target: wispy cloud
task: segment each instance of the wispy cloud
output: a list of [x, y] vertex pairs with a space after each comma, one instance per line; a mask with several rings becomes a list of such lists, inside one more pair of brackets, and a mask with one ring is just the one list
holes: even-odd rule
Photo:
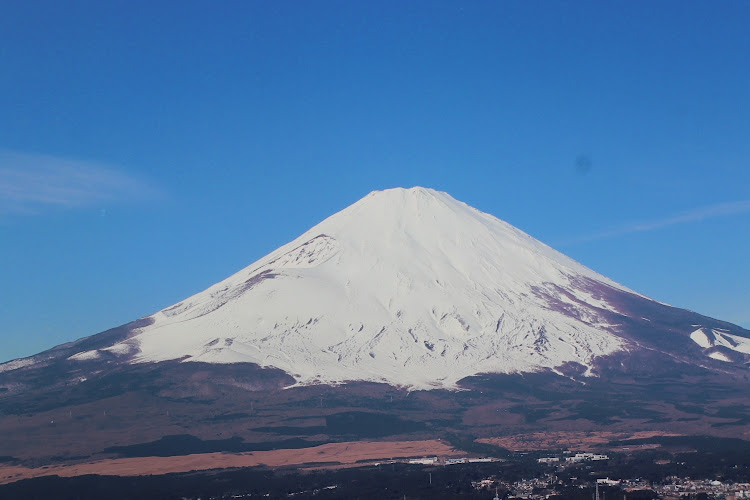
[[97, 163], [60, 158], [46, 155], [21, 153], [0, 150], [0, 215], [38, 214], [50, 209], [79, 207], [99, 205], [106, 203], [160, 199], [162, 195], [158, 188], [135, 176]]
[[604, 239], [628, 234], [655, 230], [674, 225], [702, 221], [708, 219], [750, 212], [750, 200], [742, 200], [738, 201], [721, 203], [697, 208], [677, 214], [653, 220], [627, 224], [615, 229], [582, 237], [577, 239], [565, 242], [565, 244], [571, 244], [580, 243]]

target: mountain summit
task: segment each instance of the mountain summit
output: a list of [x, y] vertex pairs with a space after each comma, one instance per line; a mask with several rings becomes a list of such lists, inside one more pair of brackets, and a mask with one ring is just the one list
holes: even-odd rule
[[296, 239], [208, 289], [126, 327], [125, 332], [63, 346], [68, 361], [87, 362], [106, 359], [131, 364], [174, 360], [220, 364], [244, 362], [281, 369], [301, 384], [333, 384], [351, 381], [373, 381], [419, 389], [456, 387], [460, 379], [482, 373], [564, 372], [572, 367], [585, 376], [598, 374], [597, 361], [611, 355], [645, 348], [662, 351], [671, 357], [688, 360], [698, 355], [699, 363], [747, 363], [750, 346], [746, 330], [650, 300], [583, 266], [510, 225], [436, 190], [417, 188], [376, 191], [320, 223]]

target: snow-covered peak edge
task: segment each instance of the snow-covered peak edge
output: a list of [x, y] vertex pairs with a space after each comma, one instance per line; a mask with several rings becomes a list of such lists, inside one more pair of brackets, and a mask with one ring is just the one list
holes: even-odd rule
[[[446, 192], [419, 186], [409, 188], [398, 187], [372, 191], [356, 202], [326, 218], [293, 240], [252, 263], [234, 274], [194, 296], [209, 293], [243, 281], [286, 254], [320, 236], [329, 236], [339, 241], [361, 237], [363, 227], [373, 234], [382, 231], [384, 226], [398, 226], [398, 217], [393, 217], [389, 220], [376, 217], [386, 211], [406, 217], [437, 210], [443, 214], [454, 214], [456, 220], [475, 221], [475, 227], [488, 227], [495, 233], [503, 234], [511, 244], [528, 248], [529, 253], [540, 255], [555, 263], [561, 272], [572, 277], [583, 276], [611, 287], [650, 300], [654, 300], [600, 274], [540, 241], [505, 221], [456, 199]], [[357, 234], [347, 234], [353, 229]], [[462, 232], [468, 232], [462, 227]]]

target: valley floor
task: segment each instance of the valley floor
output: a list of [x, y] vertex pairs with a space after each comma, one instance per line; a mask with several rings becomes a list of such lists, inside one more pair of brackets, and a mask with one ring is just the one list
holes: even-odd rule
[[[629, 440], [628, 452], [615, 451], [608, 454], [576, 453], [571, 450], [535, 450], [509, 453], [504, 460], [468, 459], [467, 454], [440, 441], [339, 443], [300, 450], [279, 450], [241, 454], [217, 453], [187, 456], [122, 459], [31, 469], [44, 475], [18, 480], [0, 486], [0, 498], [112, 499], [139, 498], [168, 499], [281, 498], [328, 499], [403, 499], [450, 498], [463, 499], [520, 498], [536, 500], [549, 499], [698, 499], [725, 499], [750, 498], [750, 442], [734, 439], [676, 436], [652, 436]], [[400, 454], [424, 454], [420, 461], [405, 457], [377, 462], [360, 458]], [[197, 470], [207, 466], [230, 467], [220, 470]], [[12, 469], [6, 466], [3, 470], [7, 475]], [[303, 467], [294, 465], [305, 460]]]
[[0, 465], [0, 484], [5, 484], [19, 480], [47, 476], [73, 477], [92, 474], [122, 476], [157, 475], [193, 471], [252, 467], [260, 466], [279, 467], [301, 466], [331, 468], [369, 464], [377, 460], [389, 460], [428, 456], [433, 457], [445, 457], [461, 454], [447, 443], [437, 440], [420, 441], [366, 442], [331, 443], [309, 448], [262, 451], [243, 453], [213, 453], [193, 454], [185, 456], [117, 458], [78, 463], [48, 465], [34, 468], [17, 465]]

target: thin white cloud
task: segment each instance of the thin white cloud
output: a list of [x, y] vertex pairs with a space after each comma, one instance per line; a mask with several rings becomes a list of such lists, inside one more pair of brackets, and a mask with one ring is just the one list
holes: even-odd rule
[[20, 153], [0, 150], [0, 215], [4, 214], [17, 215], [42, 213], [48, 209], [93, 206], [108, 203], [153, 200], [162, 196], [159, 190], [149, 183], [132, 175], [105, 166], [90, 162], [66, 159], [45, 155]]
[[583, 237], [572, 241], [568, 241], [567, 244], [580, 243], [605, 239], [640, 232], [650, 231], [674, 225], [701, 221], [713, 218], [728, 216], [750, 212], [750, 200], [742, 200], [738, 201], [721, 203], [697, 208], [678, 214], [654, 220], [625, 225], [619, 228]]

